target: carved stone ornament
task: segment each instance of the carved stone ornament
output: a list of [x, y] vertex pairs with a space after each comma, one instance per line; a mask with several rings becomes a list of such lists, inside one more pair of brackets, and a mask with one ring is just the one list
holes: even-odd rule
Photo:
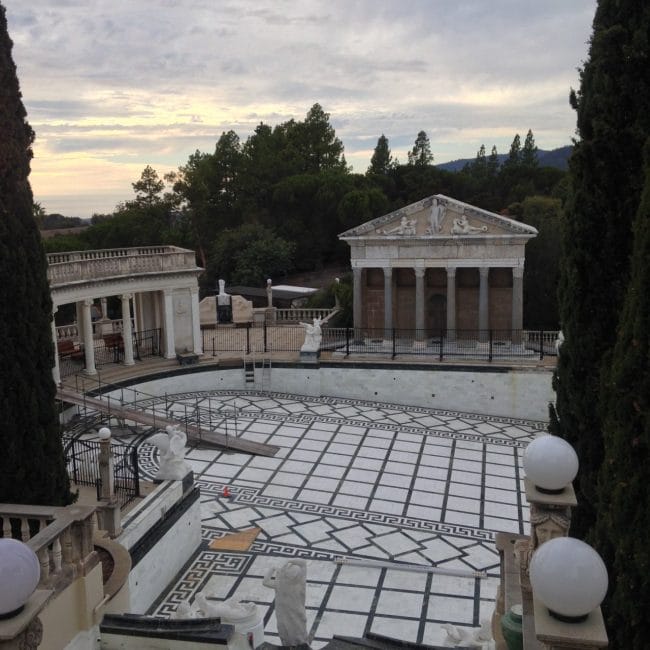
[[460, 217], [454, 219], [451, 231], [452, 234], [476, 234], [480, 233], [487, 232], [487, 226], [472, 226], [465, 215], [461, 215]]
[[156, 475], [156, 480], [181, 480], [186, 476], [190, 469], [185, 460], [187, 436], [178, 426], [166, 426], [166, 433], [160, 433], [152, 436], [147, 440], [158, 448], [160, 455], [160, 464], [159, 469]]
[[36, 650], [42, 641], [43, 635], [43, 627], [40, 619], [36, 616], [30, 623], [21, 636], [18, 641], [18, 650]]
[[388, 235], [410, 235], [412, 236], [416, 234], [417, 219], [409, 219], [405, 216], [402, 216], [399, 225], [389, 229], [384, 229], [380, 231], [381, 234]]

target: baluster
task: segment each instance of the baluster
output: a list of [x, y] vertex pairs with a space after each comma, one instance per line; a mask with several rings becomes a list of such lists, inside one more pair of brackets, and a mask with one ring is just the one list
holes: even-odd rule
[[62, 535], [63, 539], [62, 550], [62, 555], [63, 561], [65, 565], [69, 565], [73, 563], [73, 550], [71, 533], [71, 529], [67, 528]]
[[50, 560], [49, 551], [47, 547], [45, 547], [38, 551], [38, 555], [40, 567], [40, 584], [46, 583], [49, 577], [50, 573]]
[[58, 536], [54, 541], [52, 545], [52, 557], [54, 573], [57, 574], [61, 572], [62, 560], [62, 550], [60, 540]]
[[3, 537], [8, 538], [12, 537], [11, 530], [11, 524], [10, 519], [8, 516], [4, 516], [3, 519]]
[[29, 529], [29, 525], [28, 521], [26, 517], [22, 517], [21, 520], [21, 538], [23, 542], [27, 542], [30, 538]]

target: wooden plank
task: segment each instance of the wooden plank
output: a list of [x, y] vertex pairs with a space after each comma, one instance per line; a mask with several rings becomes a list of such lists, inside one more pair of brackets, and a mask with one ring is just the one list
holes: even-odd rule
[[121, 420], [127, 420], [162, 429], [167, 426], [179, 426], [186, 430], [189, 442], [197, 446], [245, 452], [256, 455], [273, 456], [278, 452], [278, 447], [223, 434], [205, 429], [194, 425], [188, 425], [172, 418], [158, 416], [142, 411], [123, 407], [114, 401], [110, 403], [106, 400], [87, 396], [65, 388], [59, 388], [57, 392], [57, 398], [67, 402], [81, 406], [85, 406]]

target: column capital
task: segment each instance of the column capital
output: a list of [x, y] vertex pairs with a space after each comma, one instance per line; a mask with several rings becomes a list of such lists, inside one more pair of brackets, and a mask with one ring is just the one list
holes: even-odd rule
[[455, 277], [457, 269], [457, 267], [447, 267], [446, 270], [447, 276], [448, 278]]
[[424, 278], [426, 272], [426, 268], [424, 267], [414, 267], [414, 271], [416, 279], [417, 278]]
[[94, 299], [84, 299], [82, 302], [84, 306], [89, 308], [90, 307], [94, 304]]
[[121, 299], [124, 300], [129, 300], [133, 298], [133, 294], [131, 293], [123, 293], [125, 294], [121, 294]]
[[513, 278], [519, 278], [517, 279], [523, 278], [524, 272], [524, 268], [522, 267], [513, 267], [512, 270], [512, 274]]
[[173, 289], [172, 289], [167, 288], [162, 290], [165, 297], [165, 298], [169, 298], [173, 296]]
[[490, 267], [488, 266], [480, 266], [482, 267], [478, 267], [480, 277], [487, 277], [489, 273]]
[[388, 266], [389, 267], [383, 267], [382, 269], [385, 277], [391, 277], [392, 275], [392, 267]]
[[197, 286], [193, 286], [189, 288], [190, 294], [193, 296], [198, 294], [199, 293], [199, 289]]

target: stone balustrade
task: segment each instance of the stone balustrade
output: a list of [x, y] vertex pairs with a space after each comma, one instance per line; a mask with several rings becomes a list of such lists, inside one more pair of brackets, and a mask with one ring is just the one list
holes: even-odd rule
[[[68, 325], [57, 326], [56, 329], [57, 342], [65, 339], [80, 340], [80, 334], [77, 323], [73, 323]], [[93, 323], [93, 335], [101, 336], [107, 332], [103, 329], [97, 332], [97, 326], [105, 327], [110, 325], [112, 333], [121, 333], [123, 330], [123, 319], [114, 319], [112, 320], [97, 321]], [[135, 321], [132, 317], [132, 331], [135, 331]]]
[[2, 536], [18, 538], [27, 544], [38, 556], [41, 569], [39, 589], [51, 588], [62, 589], [78, 576], [84, 575], [97, 564], [98, 559], [93, 550], [93, 520], [96, 508], [88, 506], [76, 506], [58, 507], [0, 504], [0, 519], [2, 523]]
[[289, 309], [279, 309], [275, 310], [275, 318], [276, 322], [312, 322], [314, 318], [319, 318], [326, 321], [336, 310], [335, 308], [291, 308]]
[[155, 246], [149, 247], [110, 249], [53, 253], [47, 255], [48, 265], [48, 278], [52, 287], [72, 282], [89, 281], [105, 278], [148, 273], [157, 273], [196, 269], [196, 261], [194, 252], [172, 246]]

